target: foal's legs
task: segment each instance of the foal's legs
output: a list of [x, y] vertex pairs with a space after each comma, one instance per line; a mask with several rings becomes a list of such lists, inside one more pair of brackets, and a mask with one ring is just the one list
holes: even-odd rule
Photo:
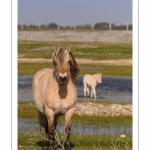
[[86, 97], [86, 93], [87, 91], [87, 95], [88, 97], [90, 93], [89, 90], [87, 83], [84, 83], [84, 97]]
[[90, 97], [94, 96], [93, 95], [93, 90], [91, 88], [91, 96]]
[[84, 97], [86, 97], [86, 93], [87, 85], [88, 84], [84, 83]]
[[75, 110], [74, 106], [73, 108], [72, 108], [66, 112], [65, 117], [65, 124], [66, 122], [65, 127], [66, 137], [65, 146], [65, 150], [71, 150], [70, 143], [70, 138], [71, 124], [71, 120]]
[[86, 91], [87, 89], [87, 96], [91, 95], [90, 94], [88, 86], [87, 87]]
[[91, 91], [91, 98], [93, 95], [94, 93], [94, 98], [96, 98], [96, 93], [95, 86], [91, 86], [92, 90]]

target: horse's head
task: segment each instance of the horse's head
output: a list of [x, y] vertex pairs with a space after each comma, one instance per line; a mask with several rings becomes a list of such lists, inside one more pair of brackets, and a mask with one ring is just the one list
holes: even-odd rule
[[97, 73], [96, 76], [96, 80], [98, 83], [102, 83], [102, 73]]
[[53, 63], [56, 73], [56, 75], [60, 84], [64, 85], [68, 82], [70, 75], [72, 80], [75, 84], [76, 82], [77, 73], [79, 73], [79, 69], [75, 60], [71, 52], [70, 51], [70, 47], [65, 48], [64, 50], [64, 48], [58, 49], [56, 46], [55, 51], [53, 54]]

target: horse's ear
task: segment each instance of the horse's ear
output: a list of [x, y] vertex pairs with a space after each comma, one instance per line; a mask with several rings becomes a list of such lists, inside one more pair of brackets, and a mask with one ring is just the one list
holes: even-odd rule
[[54, 49], [54, 50], [56, 53], [58, 49], [57, 45]]
[[70, 48], [69, 45], [66, 49], [68, 53], [70, 52]]

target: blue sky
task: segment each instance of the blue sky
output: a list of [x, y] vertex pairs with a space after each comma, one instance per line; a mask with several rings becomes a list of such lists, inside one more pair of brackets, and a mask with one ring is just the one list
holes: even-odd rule
[[18, 24], [21, 24], [22, 22], [27, 25], [38, 25], [39, 20], [42, 24], [47, 25], [50, 23], [56, 23], [65, 26], [67, 25], [72, 26], [76, 25], [93, 24], [100, 22], [110, 22], [116, 24], [114, 25], [119, 25], [126, 24], [127, 22], [132, 25], [132, 0], [18, 0]]

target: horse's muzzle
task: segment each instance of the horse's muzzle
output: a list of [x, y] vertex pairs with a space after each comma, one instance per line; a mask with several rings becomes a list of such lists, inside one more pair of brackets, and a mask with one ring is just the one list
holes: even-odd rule
[[61, 77], [60, 75], [59, 78], [59, 82], [62, 86], [63, 85], [67, 84], [68, 78], [67, 76]]

